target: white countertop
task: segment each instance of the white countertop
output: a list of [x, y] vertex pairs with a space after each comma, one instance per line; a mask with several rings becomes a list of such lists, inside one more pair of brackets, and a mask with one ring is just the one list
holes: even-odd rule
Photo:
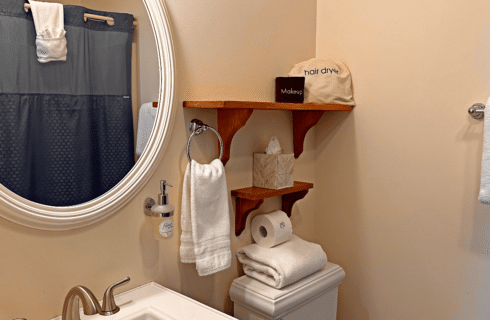
[[[153, 282], [152, 282], [122, 293], [115, 296], [115, 302], [120, 307], [120, 311], [114, 315], [108, 316], [92, 315], [88, 316], [83, 314], [83, 311], [80, 312], [82, 320], [183, 320], [196, 319], [203, 320], [236, 319], [219, 311]], [[62, 316], [52, 319], [53, 320], [60, 320]]]

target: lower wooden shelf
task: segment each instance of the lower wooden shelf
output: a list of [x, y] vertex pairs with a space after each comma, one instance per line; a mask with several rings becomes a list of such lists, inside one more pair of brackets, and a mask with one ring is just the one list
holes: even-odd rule
[[245, 228], [248, 215], [254, 210], [258, 209], [263, 202], [265, 198], [276, 196], [282, 196], [282, 209], [289, 217], [291, 216], [292, 208], [295, 202], [305, 197], [309, 190], [314, 187], [312, 183], [295, 181], [293, 187], [275, 190], [276, 189], [268, 189], [256, 187], [252, 187], [232, 190], [230, 194], [236, 198], [235, 229], [236, 236], [239, 236]]

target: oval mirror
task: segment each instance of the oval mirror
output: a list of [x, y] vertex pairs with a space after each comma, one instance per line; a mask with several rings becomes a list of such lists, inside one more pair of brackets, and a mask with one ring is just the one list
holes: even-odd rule
[[[140, 0], [146, 9], [155, 39], [159, 71], [159, 77], [158, 110], [151, 134], [142, 155], [121, 181], [116, 184], [108, 191], [94, 199], [83, 203], [67, 206], [52, 206], [31, 201], [26, 199], [11, 191], [3, 185], [0, 185], [0, 216], [25, 226], [47, 230], [66, 230], [89, 225], [106, 217], [126, 204], [146, 183], [154, 171], [165, 150], [172, 127], [174, 118], [174, 57], [172, 41], [168, 17], [164, 3], [160, 0]], [[85, 7], [85, 3], [94, 4], [100, 4], [106, 2], [87, 0], [74, 0], [69, 3]], [[109, 87], [118, 79], [106, 79]], [[8, 0], [9, 5], [20, 3], [24, 1]], [[121, 26], [115, 18], [115, 29]], [[119, 8], [110, 11], [122, 12]], [[110, 4], [117, 4], [117, 1], [111, 1]], [[97, 8], [93, 10], [105, 10]], [[62, 2], [67, 4], [67, 0]]]

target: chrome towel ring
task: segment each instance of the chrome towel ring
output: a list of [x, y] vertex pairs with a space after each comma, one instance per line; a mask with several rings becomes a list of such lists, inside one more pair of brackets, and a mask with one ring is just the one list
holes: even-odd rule
[[212, 127], [205, 124], [201, 121], [197, 119], [193, 119], [190, 123], [190, 125], [189, 129], [191, 133], [191, 134], [188, 141], [187, 147], [187, 151], [188, 161], [191, 162], [190, 149], [190, 145], [192, 137], [196, 134], [200, 134], [204, 131], [208, 130], [209, 129], [213, 131], [217, 136], [219, 140], [220, 148], [220, 153], [219, 157], [220, 161], [222, 159], [223, 151], [223, 142], [221, 137], [219, 133]]

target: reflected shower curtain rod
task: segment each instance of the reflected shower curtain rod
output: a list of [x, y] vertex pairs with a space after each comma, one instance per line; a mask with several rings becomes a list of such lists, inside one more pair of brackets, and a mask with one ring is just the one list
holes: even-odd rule
[[[112, 25], [114, 24], [114, 20], [112, 17], [108, 17], [104, 16], [85, 13], [84, 16], [85, 21], [87, 21], [87, 19], [99, 20], [108, 21], [106, 22], [110, 25]], [[26, 4], [28, 3], [24, 4], [24, 9], [29, 9], [31, 8], [30, 4]], [[137, 26], [138, 24], [138, 22], [137, 21], [133, 21], [133, 27]]]

